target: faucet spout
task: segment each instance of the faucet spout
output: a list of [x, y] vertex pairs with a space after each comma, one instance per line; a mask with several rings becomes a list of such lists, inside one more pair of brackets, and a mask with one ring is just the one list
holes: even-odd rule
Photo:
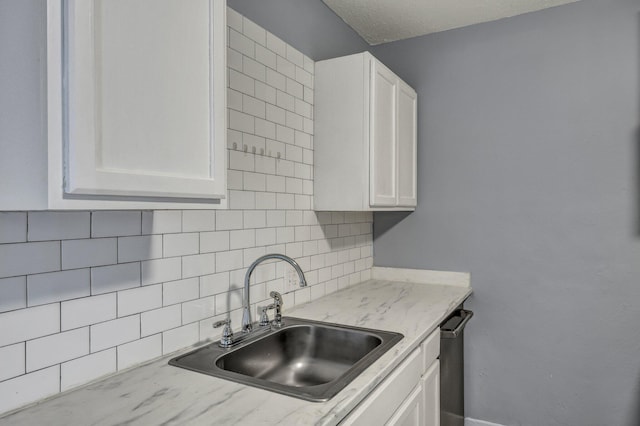
[[276, 259], [288, 262], [296, 271], [299, 277], [299, 283], [301, 288], [307, 285], [306, 279], [302, 270], [296, 261], [288, 256], [282, 254], [272, 253], [260, 257], [250, 265], [245, 276], [244, 285], [243, 313], [242, 326], [242, 330], [245, 334], [251, 332], [252, 328], [252, 324], [250, 308], [250, 281], [251, 275], [257, 266], [264, 261], [271, 259]]

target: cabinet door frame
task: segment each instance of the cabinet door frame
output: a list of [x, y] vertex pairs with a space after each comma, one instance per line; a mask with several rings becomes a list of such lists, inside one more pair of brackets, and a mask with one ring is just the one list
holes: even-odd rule
[[[392, 207], [397, 205], [397, 112], [398, 90], [398, 80], [397, 76], [380, 62], [371, 58], [370, 73], [370, 97], [369, 101], [370, 143], [369, 183], [370, 195], [370, 207]], [[376, 185], [376, 178], [379, 177], [379, 170], [376, 170], [376, 163], [382, 155], [376, 148], [376, 144], [380, 143], [379, 136], [376, 132], [376, 122], [380, 119], [375, 114], [375, 107], [378, 102], [380, 95], [376, 89], [376, 82], [381, 78], [389, 82], [392, 87], [393, 93], [390, 100], [393, 104], [389, 106], [393, 112], [391, 118], [392, 131], [391, 129], [392, 140], [390, 141], [391, 147], [392, 158], [386, 159], [385, 163], [391, 168], [391, 194], [380, 194], [380, 189]]]
[[[398, 97], [397, 104], [397, 112], [398, 116], [397, 121], [396, 143], [397, 151], [396, 155], [397, 163], [396, 167], [397, 173], [397, 187], [396, 191], [397, 197], [397, 205], [413, 207], [417, 206], [417, 94], [413, 89], [401, 80], [399, 80], [397, 93]], [[410, 142], [412, 155], [411, 173], [410, 182], [404, 182], [404, 184], [409, 184], [411, 189], [408, 196], [403, 196], [402, 186], [403, 182], [400, 177], [401, 171], [408, 165], [400, 164], [401, 160], [400, 149], [401, 151], [403, 142], [400, 136], [401, 127], [401, 96], [405, 95], [412, 101], [411, 116], [412, 125], [410, 126], [411, 138]]]
[[[207, 177], [192, 177], [114, 170], [101, 170], [96, 155], [95, 85], [93, 21], [93, 1], [81, 0], [48, 0], [48, 72], [49, 172], [50, 178], [49, 193], [55, 198], [68, 198], [72, 199], [88, 195], [99, 200], [153, 197], [152, 200], [219, 201], [226, 197], [226, 0], [209, 0], [210, 20], [210, 64], [209, 105], [210, 109], [209, 172]], [[65, 47], [65, 41], [73, 45]]]

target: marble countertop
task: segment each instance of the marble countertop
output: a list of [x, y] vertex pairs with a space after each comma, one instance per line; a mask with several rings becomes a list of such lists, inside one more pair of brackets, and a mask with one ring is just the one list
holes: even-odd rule
[[471, 293], [471, 288], [467, 286], [421, 284], [379, 278], [370, 280], [303, 305], [284, 311], [284, 315], [302, 318], [398, 332], [404, 334], [404, 338], [329, 401], [321, 403], [310, 402], [231, 382], [168, 365], [167, 361], [176, 354], [143, 365], [49, 399], [1, 419], [3, 426], [33, 424], [64, 425], [76, 424], [93, 425], [136, 424], [153, 425], [167, 424], [324, 425], [335, 425], [359, 403]]

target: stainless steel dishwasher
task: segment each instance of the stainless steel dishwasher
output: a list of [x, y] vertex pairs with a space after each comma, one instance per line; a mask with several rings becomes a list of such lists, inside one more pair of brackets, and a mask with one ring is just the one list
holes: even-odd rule
[[464, 378], [463, 355], [464, 329], [468, 321], [473, 315], [472, 311], [462, 309], [462, 304], [441, 325], [440, 370], [440, 426], [464, 426]]

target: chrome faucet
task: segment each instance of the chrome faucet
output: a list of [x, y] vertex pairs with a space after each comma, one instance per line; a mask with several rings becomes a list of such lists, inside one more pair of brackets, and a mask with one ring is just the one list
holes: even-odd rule
[[307, 284], [304, 274], [302, 270], [296, 261], [286, 255], [273, 253], [274, 254], [267, 254], [258, 258], [249, 267], [245, 276], [244, 285], [244, 300], [242, 326], [242, 332], [247, 333], [251, 332], [252, 328], [252, 324], [250, 308], [250, 278], [253, 271], [259, 264], [266, 260], [273, 259], [279, 259], [287, 262], [298, 272], [300, 288], [306, 286]]

